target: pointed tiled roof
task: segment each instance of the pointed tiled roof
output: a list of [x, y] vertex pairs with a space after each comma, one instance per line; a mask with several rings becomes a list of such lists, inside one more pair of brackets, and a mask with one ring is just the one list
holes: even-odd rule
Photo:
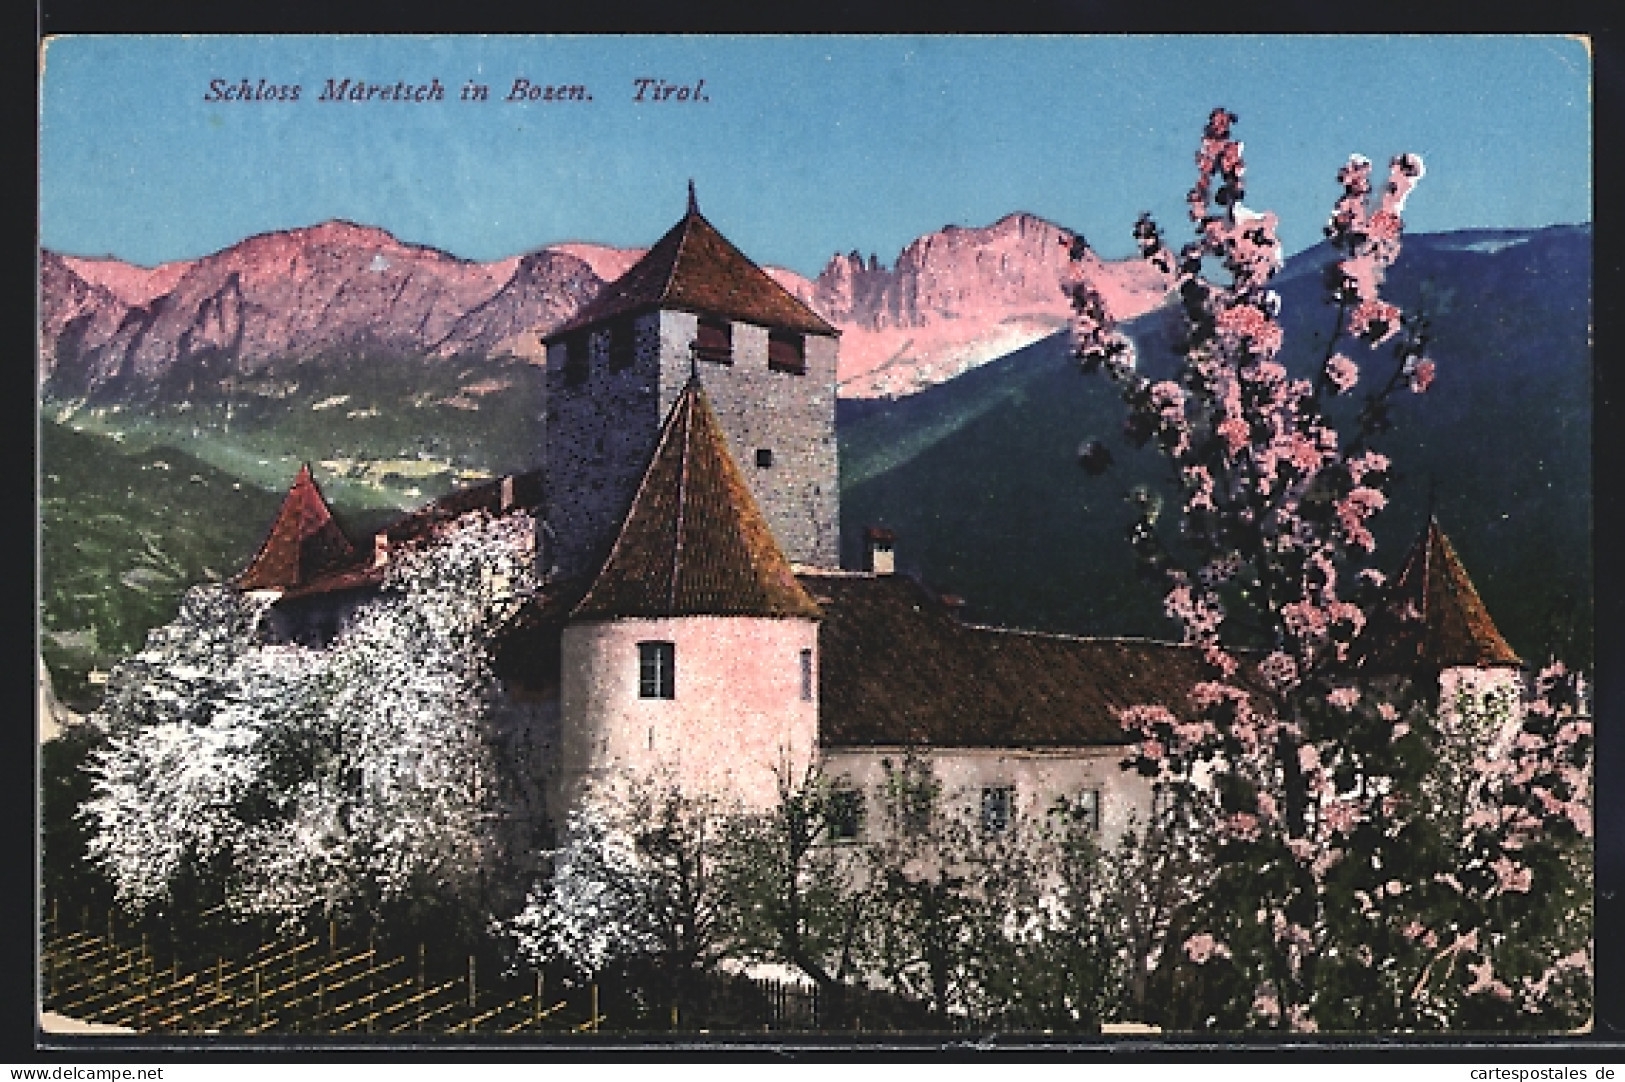
[[1419, 667], [1436, 670], [1464, 666], [1518, 666], [1522, 662], [1500, 634], [1455, 551], [1432, 515], [1367, 633], [1374, 646], [1366, 666], [1381, 671], [1409, 671]]
[[820, 611], [799, 584], [726, 446], [723, 433], [697, 379], [690, 379], [674, 405], [612, 551], [590, 589], [572, 615], [577, 619], [711, 615], [817, 617]]
[[687, 214], [620, 278], [609, 284], [574, 317], [547, 335], [545, 341], [552, 342], [572, 332], [622, 314], [651, 308], [672, 309], [714, 315], [774, 328], [831, 336], [839, 332], [766, 273], [717, 231], [700, 213], [691, 195]]
[[357, 552], [332, 516], [329, 506], [317, 488], [308, 464], [301, 467], [261, 548], [248, 567], [233, 582], [238, 588], [246, 590], [293, 590], [354, 562]]

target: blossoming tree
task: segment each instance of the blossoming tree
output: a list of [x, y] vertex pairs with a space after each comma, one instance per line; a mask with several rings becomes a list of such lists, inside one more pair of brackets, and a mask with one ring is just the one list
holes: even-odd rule
[[[1335, 253], [1325, 283], [1334, 318], [1323, 348], [1290, 371], [1272, 278], [1283, 262], [1274, 215], [1246, 207], [1243, 145], [1232, 137], [1236, 116], [1221, 109], [1210, 114], [1196, 158], [1197, 180], [1187, 199], [1196, 239], [1174, 252], [1147, 215], [1134, 228], [1142, 256], [1175, 278], [1184, 325], [1177, 378], [1154, 380], [1139, 373], [1134, 345], [1081, 274], [1073, 289], [1076, 350], [1085, 371], [1103, 371], [1120, 389], [1128, 410], [1124, 437], [1137, 448], [1152, 443], [1168, 464], [1180, 511], [1172, 531], [1144, 498], [1130, 535], [1144, 571], [1164, 589], [1165, 609], [1209, 669], [1181, 711], [1142, 705], [1121, 714], [1135, 745], [1131, 766], [1154, 778], [1165, 800], [1211, 813], [1212, 884], [1187, 906], [1184, 948], [1173, 967], [1175, 1023], [1188, 1026], [1378, 1029], [1579, 1025], [1589, 1016], [1589, 729], [1572, 676], [1557, 665], [1541, 673], [1527, 711], [1503, 708], [1471, 747], [1462, 727], [1441, 724], [1437, 691], [1426, 682], [1368, 672], [1361, 637], [1382, 593], [1370, 520], [1386, 505], [1391, 461], [1372, 445], [1389, 429], [1395, 396], [1425, 393], [1434, 379], [1425, 320], [1406, 316], [1380, 296], [1386, 272], [1400, 253], [1405, 202], [1425, 171], [1417, 155], [1395, 156], [1379, 191], [1368, 160], [1354, 155], [1336, 175], [1342, 190], [1325, 231]], [[1091, 474], [1110, 467], [1111, 450], [1091, 443], [1079, 457]]]
[[442, 903], [464, 908], [481, 902], [488, 876], [529, 840], [509, 809], [525, 806], [523, 777], [505, 767], [489, 651], [492, 635], [531, 592], [533, 521], [522, 514], [496, 519], [476, 513], [396, 560], [378, 597], [359, 606], [332, 644], [322, 650], [263, 641], [258, 623], [268, 602], [221, 586], [195, 588], [174, 623], [153, 633], [146, 649], [114, 672], [105, 704], [92, 719], [109, 734], [89, 760], [93, 791], [82, 812], [89, 828], [88, 853], [108, 874], [120, 903], [138, 912], [186, 912], [221, 903], [238, 916], [265, 915], [290, 924], [335, 917], [372, 921]]

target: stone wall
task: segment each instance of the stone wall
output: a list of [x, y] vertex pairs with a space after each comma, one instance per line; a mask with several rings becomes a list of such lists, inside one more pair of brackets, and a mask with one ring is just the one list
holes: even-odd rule
[[767, 361], [769, 329], [734, 322], [732, 364], [690, 359], [698, 318], [691, 313], [668, 311], [638, 316], [634, 330], [635, 352], [631, 365], [617, 370], [610, 366], [608, 327], [590, 333], [586, 378], [576, 383], [567, 373], [565, 343], [549, 346], [544, 429], [548, 503], [541, 546], [543, 571], [566, 577], [594, 574], [612, 544], [650, 459], [661, 424], [696, 366], [734, 457], [782, 548], [793, 562], [829, 568], [838, 565], [838, 463], [834, 422], [836, 339], [805, 336], [806, 372], [799, 374], [770, 370]]
[[539, 546], [542, 574], [568, 578], [595, 573], [614, 541], [652, 454], [670, 399], [661, 395], [659, 315], [650, 311], [635, 321], [633, 362], [617, 370], [609, 364], [609, 331], [606, 326], [589, 333], [589, 362], [585, 381], [573, 383], [567, 371], [565, 342], [548, 346], [544, 424], [546, 506]]
[[[838, 463], [835, 430], [835, 383], [838, 342], [833, 337], [804, 336], [805, 373], [796, 374], [768, 368], [768, 328], [734, 322], [732, 363], [697, 361], [698, 375], [728, 439], [729, 449], [746, 478], [783, 551], [792, 562], [826, 568], [839, 566]], [[694, 336], [698, 317], [686, 312], [661, 313], [662, 409], [669, 409], [695, 366], [688, 353]], [[761, 450], [771, 454], [771, 465], [757, 465]]]

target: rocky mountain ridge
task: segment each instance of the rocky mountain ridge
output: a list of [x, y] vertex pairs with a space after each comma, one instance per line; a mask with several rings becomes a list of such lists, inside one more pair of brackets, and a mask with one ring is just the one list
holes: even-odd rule
[[[514, 357], [541, 362], [540, 336], [572, 316], [607, 282], [627, 270], [643, 252], [573, 241], [493, 262], [468, 261], [432, 247], [404, 242], [379, 228], [339, 220], [259, 234], [205, 257], [145, 269], [110, 258], [84, 258], [43, 251], [40, 260], [40, 376], [48, 395], [103, 401], [180, 400], [283, 361], [303, 362], [332, 356]], [[778, 267], [767, 272], [843, 331], [841, 386], [846, 397], [908, 394], [1044, 337], [1064, 325], [1069, 306], [1061, 288], [1071, 233], [1029, 214], [1012, 214], [986, 228], [946, 227], [908, 244], [890, 268], [854, 253], [836, 255], [814, 280]], [[1167, 286], [1142, 264], [1105, 262], [1086, 252], [1084, 268], [1125, 320], [1161, 302]]]
[[[984, 228], [949, 226], [907, 244], [889, 269], [871, 254], [866, 262], [858, 251], [835, 256], [813, 284], [809, 302], [843, 329], [841, 381], [846, 397], [897, 396], [942, 382], [976, 365], [1024, 347], [1065, 326], [1071, 305], [1062, 285], [1070, 273], [1071, 232], [1035, 216], [1015, 212]], [[1136, 260], [1109, 263], [1087, 250], [1081, 261], [1081, 271], [1097, 286], [1118, 319], [1129, 320], [1162, 303], [1170, 284], [1152, 268]]]

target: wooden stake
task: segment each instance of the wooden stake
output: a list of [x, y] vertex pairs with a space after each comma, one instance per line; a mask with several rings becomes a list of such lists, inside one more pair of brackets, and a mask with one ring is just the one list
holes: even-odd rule
[[598, 1032], [599, 1026], [599, 991], [597, 983], [595, 981], [591, 986], [591, 1028], [594, 1033]]
[[468, 959], [468, 972], [469, 1006], [471, 1010], [475, 1007], [476, 997], [476, 968], [475, 957], [471, 954]]
[[542, 969], [538, 969], [536, 975], [536, 988], [533, 1024], [539, 1029], [542, 1016], [544, 987], [544, 977]]

